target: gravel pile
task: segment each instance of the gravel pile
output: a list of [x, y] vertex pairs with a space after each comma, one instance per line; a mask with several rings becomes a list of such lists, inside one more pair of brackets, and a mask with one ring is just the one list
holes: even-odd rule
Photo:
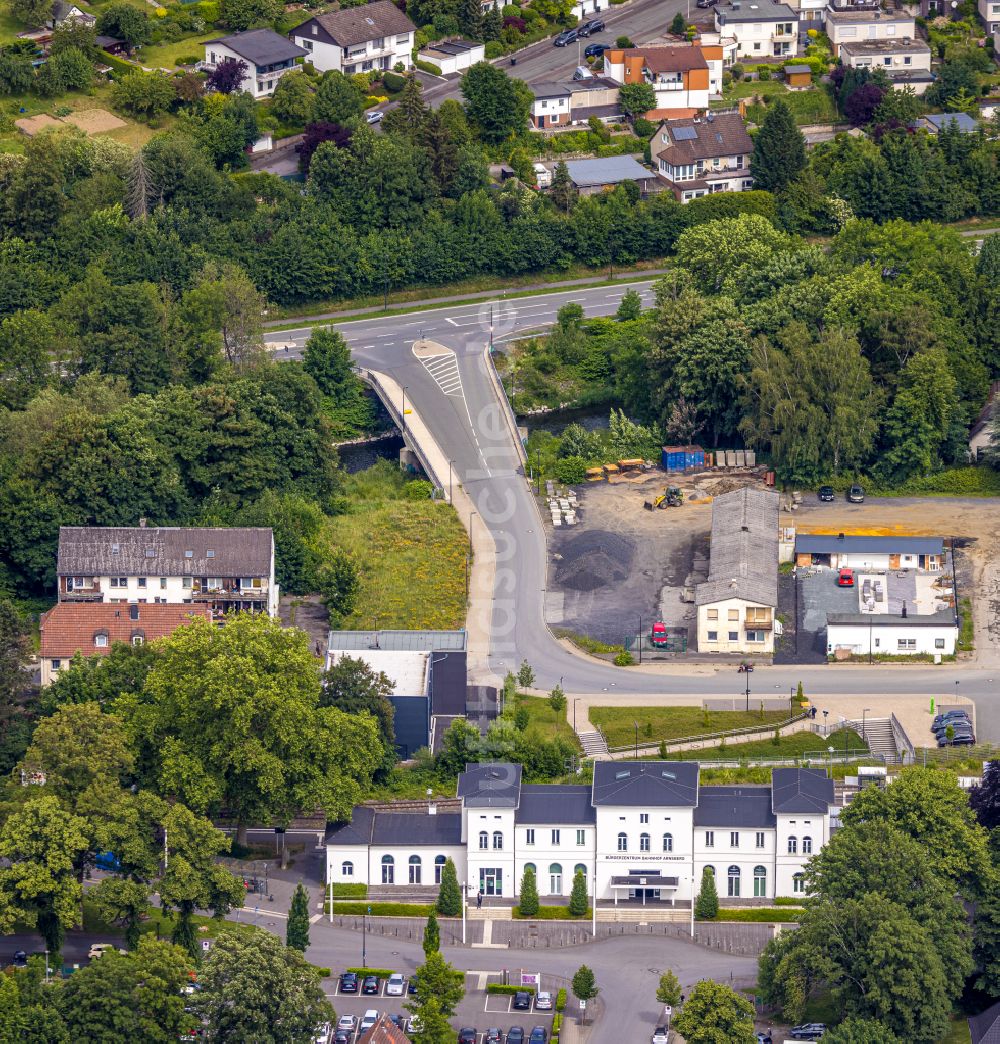
[[636, 545], [630, 540], [614, 533], [603, 531], [583, 532], [568, 542], [560, 549], [561, 560], [557, 568], [555, 578], [560, 587], [580, 591], [592, 591], [611, 584], [620, 583], [629, 578]]

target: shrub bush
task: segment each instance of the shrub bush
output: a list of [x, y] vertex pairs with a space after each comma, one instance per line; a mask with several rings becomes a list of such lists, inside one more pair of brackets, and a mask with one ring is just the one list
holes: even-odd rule
[[490, 40], [485, 45], [484, 54], [486, 60], [492, 60], [503, 56], [506, 50], [503, 44], [497, 40]]
[[396, 973], [398, 969], [375, 968], [367, 967], [349, 967], [344, 970], [363, 976], [368, 976], [373, 975], [379, 978], [387, 978], [391, 975]]
[[720, 908], [717, 915], [710, 920], [718, 922], [740, 922], [763, 923], [779, 922], [784, 923], [798, 923], [804, 911], [785, 908], [770, 908], [760, 907], [756, 908], [735, 909], [731, 908]]
[[648, 138], [656, 131], [656, 125], [654, 122], [641, 117], [635, 119], [633, 125], [633, 129], [636, 136], [640, 138]]
[[407, 916], [426, 918], [435, 907], [431, 904], [413, 904], [390, 902], [372, 902], [374, 903], [345, 901], [346, 902], [335, 902], [334, 909], [336, 913], [344, 915], [361, 915], [370, 912], [372, 916], [402, 917]]
[[387, 89], [394, 92], [402, 90], [406, 81], [405, 77], [395, 72], [385, 72], [383, 76], [383, 83]]
[[765, 66], [758, 66], [757, 73], [758, 79], [762, 82], [771, 80], [771, 69]]
[[567, 906], [551, 906], [541, 905], [536, 914], [530, 916], [521, 914], [519, 906], [515, 906], [512, 911], [514, 919], [537, 920], [580, 920], [591, 916], [592, 910], [588, 907], [584, 913], [579, 915], [572, 915]]
[[535, 991], [534, 987], [529, 986], [507, 985], [495, 983], [491, 983], [487, 985], [487, 993], [491, 995], [500, 995], [511, 996], [519, 992], [527, 992], [533, 995]]
[[730, 69], [733, 79], [741, 79], [744, 75], [744, 68], [740, 63], [735, 63]]
[[586, 476], [587, 465], [584, 459], [578, 456], [568, 456], [557, 461], [554, 468], [555, 475], [559, 482], [568, 485], [573, 485], [583, 482]]
[[557, 1013], [561, 1013], [565, 1008], [567, 1000], [567, 990], [564, 988], [560, 988], [557, 993], [555, 1003], [555, 1009]]
[[414, 62], [416, 68], [433, 75], [441, 76], [441, 71], [440, 67], [432, 63], [419, 59]]
[[335, 882], [333, 885], [333, 894], [335, 900], [338, 896], [346, 898], [366, 898], [368, 887], [365, 883], [357, 883]]
[[627, 651], [623, 651], [616, 656], [613, 661], [614, 665], [622, 667], [633, 665], [635, 661], [631, 653]]

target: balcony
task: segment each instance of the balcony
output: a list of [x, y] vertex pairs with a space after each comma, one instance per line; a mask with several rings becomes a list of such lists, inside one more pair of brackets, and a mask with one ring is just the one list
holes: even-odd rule
[[235, 600], [266, 600], [268, 596], [268, 586], [265, 582], [262, 587], [243, 588], [233, 582], [228, 581], [217, 587], [204, 586], [196, 581], [188, 592], [193, 601], [200, 602]]
[[765, 617], [753, 617], [748, 613], [744, 620], [743, 626], [744, 630], [759, 630], [770, 631], [773, 627], [773, 621], [770, 613]]

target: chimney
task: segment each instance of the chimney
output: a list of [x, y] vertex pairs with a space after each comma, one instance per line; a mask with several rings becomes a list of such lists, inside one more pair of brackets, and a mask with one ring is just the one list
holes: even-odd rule
[[903, 601], [901, 615], [903, 619], [907, 619], [907, 609], [905, 601]]
[[146, 528], [147, 522], [146, 516], [139, 519], [139, 528]]
[[845, 534], [842, 532], [838, 534], [838, 540], [842, 541], [845, 540]]

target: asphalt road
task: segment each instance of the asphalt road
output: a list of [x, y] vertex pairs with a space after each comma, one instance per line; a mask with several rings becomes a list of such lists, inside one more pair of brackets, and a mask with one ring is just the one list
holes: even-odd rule
[[[516, 65], [510, 65], [510, 56], [494, 61], [511, 76], [532, 83], [557, 81], [571, 78], [576, 67], [585, 63], [582, 50], [590, 43], [613, 44], [618, 36], [627, 35], [636, 43], [647, 42], [666, 33], [675, 14], [682, 11], [688, 19], [696, 9], [694, 0], [634, 0], [619, 6], [609, 7], [606, 0], [602, 0], [602, 10], [597, 16], [606, 22], [606, 30], [565, 47], [555, 47], [550, 37], [522, 49], [515, 54]], [[459, 78], [425, 89], [424, 98], [435, 107], [448, 98], [461, 98]]]
[[[558, 293], [456, 305], [394, 316], [353, 319], [334, 324], [349, 342], [359, 365], [386, 373], [406, 389], [407, 402], [418, 412], [454, 466], [456, 481], [461, 481], [496, 540], [498, 561], [491, 633], [490, 667], [500, 676], [526, 658], [535, 668], [538, 686], [548, 689], [560, 682], [567, 693], [664, 693], [729, 696], [743, 692], [743, 677], [731, 666], [666, 666], [619, 669], [584, 659], [555, 642], [543, 621], [543, 602], [547, 559], [544, 528], [494, 393], [483, 355], [492, 330], [495, 343], [553, 323], [558, 308], [571, 300], [580, 303], [588, 316], [612, 314], [629, 285], [640, 291], [646, 304], [651, 302], [651, 280], [587, 289], [577, 288]], [[1000, 740], [1000, 719], [994, 699], [1000, 674], [995, 669], [923, 667], [822, 665], [760, 668], [753, 675], [751, 692], [759, 696], [785, 692], [801, 680], [809, 694], [869, 694], [873, 699], [900, 694], [939, 695], [960, 677], [962, 694], [977, 700], [979, 732], [984, 739]], [[430, 338], [454, 350], [455, 357], [429, 369], [411, 352], [417, 338]], [[277, 357], [297, 358], [311, 328], [269, 333], [268, 340], [293, 346], [276, 352]]]

